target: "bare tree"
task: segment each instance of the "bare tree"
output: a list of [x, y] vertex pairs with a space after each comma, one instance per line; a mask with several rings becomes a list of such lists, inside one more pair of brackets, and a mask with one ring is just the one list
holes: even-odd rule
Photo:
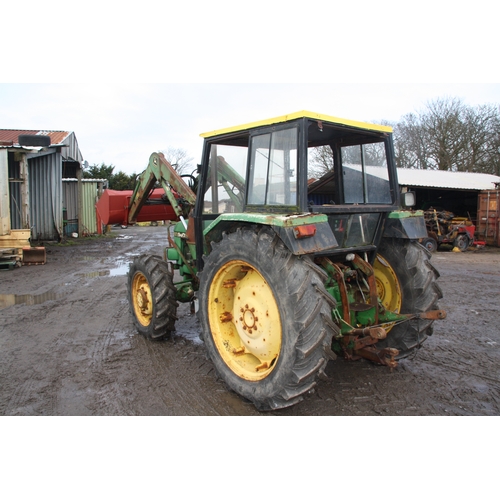
[[[487, 104], [474, 107], [466, 105], [461, 99], [447, 97], [428, 102], [423, 110], [403, 116], [401, 120], [394, 124], [382, 122], [393, 127], [396, 164], [398, 168], [426, 169], [488, 173], [500, 176], [500, 106], [496, 104]], [[333, 169], [333, 155], [329, 145], [310, 149], [309, 156], [309, 176], [318, 178]], [[384, 155], [378, 144], [366, 145], [365, 153], [368, 164], [379, 165]], [[355, 159], [349, 157], [350, 151], [347, 151], [344, 161], [357, 163]]]
[[394, 142], [396, 161], [397, 168], [403, 168], [426, 169], [431, 168], [428, 162], [427, 144], [426, 133], [417, 115], [411, 113], [404, 116], [400, 122], [394, 125]]
[[468, 146], [464, 153], [463, 163], [465, 171], [489, 173], [499, 175], [500, 157], [500, 116], [498, 106], [490, 105], [485, 105], [474, 108], [467, 108], [465, 118], [467, 130], [467, 138]]
[[326, 145], [309, 149], [309, 156], [308, 163], [309, 161], [308, 176], [310, 178], [314, 178], [318, 179], [330, 171], [334, 169], [334, 160], [332, 151], [330, 146]]
[[442, 98], [428, 103], [424, 110], [416, 114], [411, 113], [405, 116], [395, 125], [394, 136], [397, 167], [493, 173], [499, 170], [500, 117], [498, 105], [486, 105], [474, 107], [467, 106], [459, 98]]
[[194, 170], [192, 163], [194, 161], [193, 158], [189, 157], [187, 151], [181, 148], [168, 147], [167, 150], [162, 151], [162, 152], [167, 160], [175, 169], [179, 174], [186, 173], [191, 173], [190, 170]]
[[421, 115], [420, 118], [422, 129], [425, 135], [428, 161], [432, 168], [439, 170], [444, 170], [455, 171], [462, 170], [461, 165], [465, 149], [467, 146], [467, 136], [465, 120], [466, 108], [461, 100], [455, 98], [451, 99], [438, 99], [427, 104], [427, 112]]
[[[328, 144], [323, 146], [315, 147], [309, 149], [309, 159], [308, 157], [309, 168], [308, 177], [318, 179], [334, 169], [334, 159], [332, 149]], [[375, 143], [371, 144], [366, 144], [364, 150], [367, 164], [374, 166], [380, 166], [384, 165], [386, 158], [385, 149], [383, 143]], [[356, 164], [361, 162], [359, 147], [357, 148], [343, 148], [342, 159], [344, 163]], [[388, 125], [388, 122], [384, 122], [383, 125]]]

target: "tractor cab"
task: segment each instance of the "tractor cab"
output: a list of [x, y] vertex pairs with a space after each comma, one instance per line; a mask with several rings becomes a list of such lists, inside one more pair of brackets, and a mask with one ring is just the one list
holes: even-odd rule
[[[384, 126], [346, 120], [305, 111], [277, 118], [203, 134], [205, 140], [199, 193], [205, 193], [198, 201], [195, 211], [198, 233], [202, 233], [219, 218], [218, 231], [231, 227], [231, 214], [240, 214], [237, 219], [244, 222], [246, 214], [256, 216], [260, 222], [277, 228], [284, 217], [293, 217], [287, 221], [296, 227], [311, 224], [311, 216], [322, 214], [328, 222], [329, 230], [320, 225], [315, 244], [308, 246], [316, 252], [336, 250], [347, 253], [354, 248], [359, 251], [361, 247], [373, 256], [388, 215], [398, 209], [400, 201], [396, 171], [393, 159], [392, 128]], [[313, 168], [310, 159], [319, 155], [323, 158], [323, 169]], [[197, 254], [202, 255], [206, 250], [200, 238]], [[288, 245], [294, 253], [303, 252], [303, 245], [294, 248]], [[205, 241], [211, 239], [211, 234], [205, 234]]]

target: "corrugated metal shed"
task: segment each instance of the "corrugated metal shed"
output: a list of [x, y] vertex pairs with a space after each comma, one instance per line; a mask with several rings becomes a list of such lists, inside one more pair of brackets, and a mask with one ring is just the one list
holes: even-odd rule
[[500, 184], [500, 177], [488, 174], [464, 172], [455, 172], [434, 170], [406, 169], [398, 169], [398, 178], [400, 186], [411, 186], [442, 189], [469, 190], [482, 191], [495, 189], [495, 184]]
[[[10, 215], [10, 229], [31, 229], [31, 238], [45, 240], [58, 240], [63, 236], [64, 222], [67, 218], [67, 214], [63, 212], [64, 196], [62, 176], [78, 177], [83, 159], [74, 132], [63, 131], [0, 129], [0, 150], [8, 159], [8, 173], [7, 177]], [[20, 145], [19, 136], [50, 136], [50, 146], [42, 147], [43, 141], [22, 142], [22, 144], [37, 144], [41, 146]], [[77, 202], [75, 217], [78, 221], [80, 207]]]
[[82, 184], [82, 202], [81, 207], [82, 211], [81, 216], [81, 222], [80, 226], [82, 229], [84, 235], [97, 234], [97, 221], [95, 205], [98, 200], [97, 195], [98, 182], [86, 182]]
[[63, 206], [64, 228], [65, 235], [68, 236], [74, 233], [78, 233], [79, 204], [78, 185], [78, 179], [63, 179]]
[[[85, 235], [97, 233], [97, 218], [95, 206], [98, 200], [99, 193], [106, 187], [108, 182], [106, 179], [82, 179], [81, 184], [82, 188], [81, 203], [79, 203], [80, 198], [78, 192], [78, 183], [77, 179], [63, 179], [63, 203], [66, 215], [65, 224], [65, 234], [70, 235], [75, 232]], [[81, 211], [81, 220], [77, 217]]]
[[47, 240], [57, 240], [61, 238], [63, 234], [62, 191], [62, 175], [60, 154], [55, 153], [32, 158], [28, 162], [29, 180], [30, 216], [31, 229], [33, 238]]

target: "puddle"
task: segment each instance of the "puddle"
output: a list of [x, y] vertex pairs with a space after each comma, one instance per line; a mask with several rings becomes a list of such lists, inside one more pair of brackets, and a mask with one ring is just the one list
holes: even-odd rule
[[129, 261], [119, 261], [115, 264], [118, 266], [114, 268], [109, 270], [110, 276], [122, 276], [127, 274], [129, 270]]
[[97, 271], [86, 273], [79, 273], [75, 276], [82, 277], [91, 279], [95, 278], [108, 276], [112, 277], [117, 276], [124, 276], [128, 273], [129, 267], [129, 261], [117, 261], [115, 263], [116, 267], [108, 270]]
[[51, 292], [46, 292], [46, 293], [35, 295], [30, 294], [24, 295], [4, 294], [0, 294], [0, 310], [11, 306], [22, 304], [31, 305], [38, 305], [51, 300], [57, 300], [65, 296], [62, 294], [58, 294]]
[[107, 276], [111, 275], [109, 270], [104, 270], [106, 271], [98, 271], [86, 273], [80, 273], [76, 274], [76, 276], [91, 279], [99, 277]]
[[201, 340], [200, 333], [199, 331], [185, 330], [181, 330], [177, 329], [174, 334], [177, 337], [181, 337], [190, 342], [196, 345], [202, 345], [203, 341]]
[[201, 332], [199, 323], [196, 315], [190, 313], [190, 304], [180, 304], [177, 313], [179, 319], [176, 323], [175, 337], [181, 337], [190, 342], [196, 345], [203, 345], [200, 335]]

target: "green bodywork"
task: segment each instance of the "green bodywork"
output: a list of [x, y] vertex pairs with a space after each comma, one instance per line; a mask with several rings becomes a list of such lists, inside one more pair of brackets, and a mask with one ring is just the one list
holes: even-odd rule
[[[347, 158], [342, 176], [346, 185], [353, 179], [360, 179], [352, 193], [344, 196], [352, 201], [335, 202], [336, 184], [328, 191], [321, 191], [334, 179], [327, 176], [310, 192], [319, 196], [317, 203], [311, 198], [306, 176], [296, 175], [294, 170], [303, 171], [307, 158], [302, 134], [290, 147], [293, 137], [271, 127], [255, 134], [256, 139], [274, 134], [266, 147], [256, 140], [261, 155], [253, 158], [249, 152], [248, 170], [256, 175], [243, 178], [217, 151], [218, 146], [240, 149], [254, 143], [249, 130], [242, 128], [207, 135], [204, 158], [200, 167], [199, 191], [195, 196], [161, 154], [154, 154], [133, 195], [130, 211], [132, 220], [157, 182], [161, 185], [180, 222], [169, 227], [168, 246], [165, 250], [165, 258], [180, 277], [174, 284], [177, 290], [176, 298], [180, 303], [192, 302], [199, 287], [198, 266], [203, 267], [202, 255], [210, 254], [212, 243], [221, 241], [224, 235], [243, 227], [250, 228], [266, 226], [272, 229], [292, 254], [299, 257], [309, 254], [327, 275], [325, 288], [337, 304], [332, 309], [332, 319], [340, 328], [339, 339], [361, 329], [383, 327], [390, 328], [391, 324], [406, 320], [407, 316], [386, 310], [376, 295], [375, 274], [369, 262], [374, 262], [380, 238], [419, 239], [427, 235], [423, 213], [397, 210], [399, 196], [392, 196], [392, 205], [383, 197], [368, 201], [372, 193], [396, 191], [397, 179], [382, 180], [371, 174], [368, 165], [365, 173], [365, 145], [375, 145], [386, 140], [391, 130], [377, 126], [363, 126], [357, 123], [331, 123], [327, 128], [323, 119], [308, 115], [301, 121], [292, 123], [290, 130], [306, 132], [311, 145], [330, 144], [336, 155], [337, 169], [341, 168], [341, 153], [347, 155], [352, 144], [360, 147], [360, 169], [349, 168]], [[218, 194], [206, 199], [212, 202], [211, 211], [204, 212], [204, 193], [222, 188], [233, 212], [218, 213]], [[295, 190], [289, 205], [281, 205], [286, 198], [270, 198], [269, 193], [290, 193], [293, 186]], [[262, 193], [262, 203], [258, 194], [252, 199], [248, 185], [250, 177], [254, 193]], [[298, 160], [293, 164], [290, 151], [301, 151], [303, 155], [294, 153]], [[266, 175], [261, 172], [263, 157], [267, 163]], [[388, 155], [392, 154], [392, 142], [384, 150]], [[270, 153], [282, 147], [283, 155]], [[272, 182], [271, 172], [281, 180]], [[307, 193], [302, 198], [296, 193]]]
[[[375, 306], [371, 305], [369, 300], [370, 288], [367, 277], [360, 268], [346, 266], [341, 268], [320, 259], [318, 263], [329, 276], [325, 285], [326, 291], [335, 299], [337, 306], [332, 309], [332, 319], [340, 328], [340, 337], [352, 333], [354, 329], [384, 326], [389, 326], [394, 323], [406, 320], [407, 316], [402, 315], [386, 310], [378, 298]], [[301, 226], [324, 226], [328, 221], [327, 216], [322, 214], [313, 214], [285, 216], [249, 213], [245, 214], [222, 214], [214, 220], [207, 223], [203, 233], [205, 242], [205, 252], [207, 252], [211, 241], [217, 241], [224, 231], [233, 226], [252, 225], [266, 225], [272, 228], [279, 234], [279, 230], [288, 229], [292, 230]], [[192, 301], [198, 288], [195, 244], [188, 243], [185, 226], [180, 222], [173, 227], [173, 238], [169, 238], [170, 246], [166, 250], [166, 258], [179, 273], [181, 279], [174, 283], [177, 289], [177, 300], [184, 303]], [[390, 214], [389, 218], [396, 220], [409, 220], [412, 216], [410, 212], [397, 211]], [[348, 308], [344, 305], [339, 281], [341, 281], [347, 294]], [[347, 319], [345, 316], [345, 310], [349, 311]], [[337, 246], [330, 243], [329, 248]], [[331, 237], [335, 240], [332, 232]]]
[[[266, 225], [272, 228], [277, 232], [284, 230], [293, 233], [294, 229], [300, 226], [314, 226], [320, 229], [314, 237], [309, 239], [315, 246], [314, 251], [318, 249], [317, 240], [321, 235], [321, 228], [324, 232], [329, 230], [327, 217], [325, 215], [309, 214], [299, 216], [295, 215], [289, 216], [241, 213], [243, 214], [222, 214], [212, 221], [207, 221], [203, 233], [205, 254], [209, 252], [211, 242], [221, 240], [223, 232], [233, 227], [240, 227], [244, 225], [255, 225], [259, 226]], [[190, 302], [198, 288], [196, 261], [197, 257], [195, 244], [188, 241], [185, 226], [181, 221], [173, 225], [173, 236], [169, 236], [169, 246], [165, 252], [165, 257], [180, 274], [181, 280], [174, 283], [177, 288], [177, 301], [182, 302]], [[324, 249], [338, 246], [330, 240], [327, 245], [323, 245]], [[309, 253], [296, 248], [294, 254]], [[330, 229], [331, 237], [335, 243], [333, 234]], [[172, 230], [169, 227], [169, 234]]]

